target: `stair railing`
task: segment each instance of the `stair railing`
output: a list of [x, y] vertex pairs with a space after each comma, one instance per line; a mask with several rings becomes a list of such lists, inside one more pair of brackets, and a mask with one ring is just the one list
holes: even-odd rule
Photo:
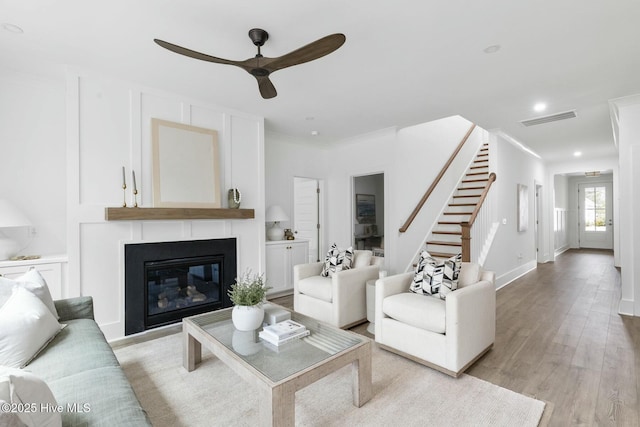
[[[482, 192], [479, 200], [475, 208], [468, 221], [464, 222], [461, 222], [462, 242], [462, 262], [471, 262], [472, 247], [471, 246], [472, 234], [471, 230], [486, 199], [492, 184], [496, 179], [496, 173], [491, 173], [487, 182]], [[483, 215], [483, 222], [487, 222], [481, 228], [488, 230], [490, 226], [488, 222], [492, 220], [491, 215]], [[474, 252], [477, 254], [480, 248], [481, 242], [480, 236], [476, 235], [477, 244]]]
[[476, 126], [475, 124], [472, 124], [467, 132], [457, 147], [441, 170], [414, 209], [408, 218], [399, 230], [400, 234], [406, 232], [409, 227], [416, 217], [423, 206], [442, 178], [449, 167], [472, 133]]

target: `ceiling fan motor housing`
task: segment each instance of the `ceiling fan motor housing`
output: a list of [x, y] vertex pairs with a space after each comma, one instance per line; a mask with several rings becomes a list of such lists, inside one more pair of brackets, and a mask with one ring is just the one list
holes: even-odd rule
[[248, 34], [254, 45], [258, 46], [259, 47], [263, 46], [266, 41], [267, 41], [269, 36], [267, 32], [264, 30], [255, 28], [250, 30]]

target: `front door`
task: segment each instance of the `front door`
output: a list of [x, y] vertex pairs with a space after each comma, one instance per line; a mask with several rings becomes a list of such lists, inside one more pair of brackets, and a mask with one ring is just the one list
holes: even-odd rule
[[589, 183], [579, 184], [578, 188], [579, 212], [579, 247], [584, 248], [613, 249], [612, 198], [613, 200], [612, 187], [612, 182], [602, 182], [598, 183]]

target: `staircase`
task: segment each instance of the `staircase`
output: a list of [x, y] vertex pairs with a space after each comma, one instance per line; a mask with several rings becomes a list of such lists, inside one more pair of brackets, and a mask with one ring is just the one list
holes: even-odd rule
[[441, 215], [436, 225], [429, 236], [426, 243], [426, 249], [433, 258], [449, 258], [462, 252], [462, 222], [468, 222], [481, 199], [481, 195], [489, 179], [489, 145], [485, 143], [478, 152], [472, 164], [467, 171], [451, 200]]

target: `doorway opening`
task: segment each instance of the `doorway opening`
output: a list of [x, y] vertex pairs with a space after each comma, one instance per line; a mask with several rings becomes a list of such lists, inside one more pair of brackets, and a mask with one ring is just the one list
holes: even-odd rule
[[367, 250], [371, 250], [377, 256], [384, 256], [385, 205], [384, 182], [384, 172], [366, 175], [352, 177], [352, 192], [353, 196], [352, 201], [352, 242], [354, 249]]

